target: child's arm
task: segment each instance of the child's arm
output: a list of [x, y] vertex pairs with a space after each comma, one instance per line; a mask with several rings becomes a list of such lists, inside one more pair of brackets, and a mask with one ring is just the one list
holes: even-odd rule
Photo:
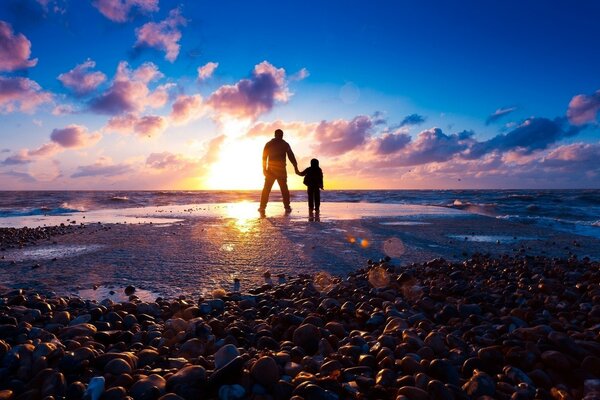
[[304, 169], [306, 170], [300, 171], [298, 170], [297, 174], [300, 176], [305, 176], [307, 174], [308, 170], [308, 168]]

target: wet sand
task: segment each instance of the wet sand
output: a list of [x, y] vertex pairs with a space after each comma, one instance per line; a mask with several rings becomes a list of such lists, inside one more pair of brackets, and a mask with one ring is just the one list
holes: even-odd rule
[[176, 297], [182, 294], [195, 297], [218, 289], [246, 291], [267, 282], [298, 275], [324, 272], [342, 278], [368, 260], [378, 260], [386, 256], [401, 265], [435, 259], [460, 260], [474, 253], [543, 255], [551, 257], [587, 256], [600, 259], [600, 240], [591, 237], [574, 235], [446, 208], [366, 203], [324, 203], [318, 219], [304, 211], [305, 204], [293, 204], [294, 211], [287, 216], [279, 204], [270, 204], [265, 219], [258, 216], [256, 203], [233, 203], [108, 210], [80, 213], [67, 216], [4, 218], [2, 223], [23, 226], [65, 224], [61, 235], [34, 237], [21, 243], [5, 242], [0, 257], [0, 284], [13, 288], [30, 288], [42, 291], [53, 291], [61, 295], [76, 294], [100, 300], [130, 284], [145, 290], [149, 299], [158, 296]]

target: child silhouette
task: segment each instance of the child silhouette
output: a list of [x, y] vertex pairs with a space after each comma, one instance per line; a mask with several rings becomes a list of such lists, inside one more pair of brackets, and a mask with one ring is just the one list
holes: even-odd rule
[[314, 211], [318, 213], [320, 210], [320, 190], [324, 189], [323, 184], [323, 173], [319, 165], [319, 161], [316, 159], [311, 159], [311, 166], [305, 169], [297, 174], [304, 177], [303, 183], [307, 186], [309, 213]]

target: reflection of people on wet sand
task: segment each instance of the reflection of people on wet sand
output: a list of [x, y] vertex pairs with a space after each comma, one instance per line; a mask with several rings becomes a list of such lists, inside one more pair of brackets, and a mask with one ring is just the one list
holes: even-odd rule
[[265, 180], [261, 196], [259, 211], [262, 213], [265, 211], [271, 189], [276, 179], [282, 194], [284, 207], [286, 212], [291, 212], [290, 201], [290, 196], [287, 184], [286, 155], [294, 167], [295, 172], [299, 173], [297, 166], [297, 162], [289, 144], [283, 140], [283, 132], [280, 128], [274, 131], [274, 139], [270, 140], [264, 147], [262, 161]]
[[316, 159], [311, 159], [311, 166], [300, 172], [297, 174], [304, 177], [303, 183], [307, 186], [309, 213], [315, 212], [320, 213], [320, 190], [323, 189], [323, 173], [319, 165], [319, 161]]

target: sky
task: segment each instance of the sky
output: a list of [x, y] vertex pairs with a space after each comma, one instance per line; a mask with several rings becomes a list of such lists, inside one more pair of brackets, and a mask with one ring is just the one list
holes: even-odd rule
[[[279, 127], [295, 153], [301, 170], [309, 166], [312, 158], [320, 159], [326, 189], [425, 189], [600, 188], [600, 55], [596, 22], [600, 19], [599, 1], [399, 1], [305, 1], [301, 2], [169, 0], [1, 0], [0, 9], [0, 190], [72, 190], [261, 189], [263, 180], [261, 160], [263, 146]], [[288, 165], [288, 181], [292, 189], [302, 189], [302, 181]]]

